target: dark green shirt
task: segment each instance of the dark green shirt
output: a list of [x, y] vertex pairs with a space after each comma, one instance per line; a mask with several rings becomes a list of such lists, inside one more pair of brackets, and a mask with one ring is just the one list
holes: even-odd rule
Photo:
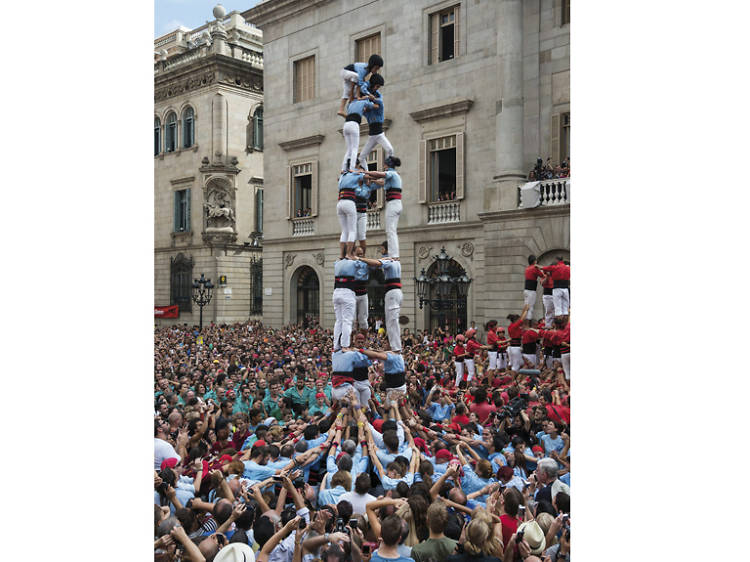
[[424, 562], [429, 558], [434, 558], [439, 562], [443, 562], [446, 558], [454, 553], [458, 541], [445, 537], [438, 539], [429, 538], [425, 541], [418, 544], [412, 547], [411, 555], [415, 562]]

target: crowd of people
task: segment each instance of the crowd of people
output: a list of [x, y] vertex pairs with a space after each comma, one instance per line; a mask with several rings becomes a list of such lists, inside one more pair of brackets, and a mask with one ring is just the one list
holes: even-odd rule
[[[456, 382], [455, 348], [475, 332], [453, 335], [445, 331], [402, 333], [407, 382], [403, 396], [387, 398], [384, 368], [387, 359], [374, 358], [366, 373], [372, 392], [364, 404], [353, 384], [340, 398], [333, 397], [332, 332], [321, 327], [294, 325], [272, 330], [255, 322], [231, 325], [210, 325], [202, 330], [184, 325], [155, 329], [155, 557], [160, 560], [212, 560], [337, 561], [550, 560], [564, 560], [570, 557], [570, 386], [558, 360], [548, 367], [539, 354], [541, 369], [490, 368], [490, 350], [481, 347], [473, 357], [475, 377]], [[369, 355], [386, 346], [387, 336], [361, 331], [354, 335], [355, 346]]]
[[[346, 119], [343, 131], [347, 147], [338, 188], [337, 214], [341, 224], [340, 257], [334, 264], [333, 307], [336, 321], [332, 332], [309, 322], [273, 330], [255, 322], [197, 328], [175, 325], [155, 329], [154, 448], [154, 544], [156, 560], [311, 562], [557, 561], [570, 559], [570, 390], [569, 265], [559, 255], [556, 264], [542, 267], [532, 255], [525, 271], [523, 311], [507, 316], [507, 330], [492, 319], [481, 334], [473, 327], [458, 335], [442, 330], [412, 334], [400, 325], [402, 290], [397, 224], [401, 213], [402, 181], [396, 169], [401, 163], [383, 132], [382, 57], [375, 55], [341, 69], [343, 92], [338, 113]], [[385, 190], [385, 240], [380, 244], [378, 260], [366, 257], [366, 208], [374, 189]], [[368, 331], [368, 281], [371, 273], [383, 281], [384, 318]], [[386, 154], [382, 171], [367, 169], [364, 164], [375, 144], [381, 144]], [[543, 287], [545, 317], [535, 324], [532, 315], [540, 279]], [[358, 156], [359, 125], [363, 116], [369, 123], [369, 139]]]
[[542, 180], [566, 178], [570, 177], [570, 157], [567, 157], [559, 164], [552, 166], [549, 157], [545, 163], [539, 157], [534, 168], [530, 170], [528, 177], [528, 181], [538, 181]]

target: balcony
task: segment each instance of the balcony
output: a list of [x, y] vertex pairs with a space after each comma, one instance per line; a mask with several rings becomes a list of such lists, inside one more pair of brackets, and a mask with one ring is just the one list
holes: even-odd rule
[[299, 236], [308, 236], [314, 234], [314, 218], [293, 218], [292, 221], [292, 236], [296, 237]]
[[428, 224], [443, 224], [460, 222], [460, 201], [453, 200], [451, 201], [441, 201], [428, 203]]
[[366, 226], [368, 231], [375, 230], [379, 230], [383, 228], [381, 225], [381, 215], [380, 210], [376, 209], [367, 211], [367, 222]]
[[551, 179], [540, 181], [529, 182], [518, 187], [518, 208], [531, 208], [570, 205], [571, 177], [567, 178]]

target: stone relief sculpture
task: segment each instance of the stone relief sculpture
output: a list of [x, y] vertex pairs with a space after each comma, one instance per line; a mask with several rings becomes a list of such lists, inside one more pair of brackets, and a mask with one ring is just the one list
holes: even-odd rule
[[235, 214], [232, 208], [231, 201], [227, 193], [223, 190], [219, 188], [213, 188], [208, 192], [207, 201], [203, 204], [206, 211], [206, 231], [234, 232], [235, 218]]

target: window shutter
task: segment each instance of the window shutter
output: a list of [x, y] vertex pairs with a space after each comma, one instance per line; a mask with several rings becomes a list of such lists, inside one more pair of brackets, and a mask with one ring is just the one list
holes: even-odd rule
[[555, 165], [559, 163], [560, 141], [560, 114], [556, 113], [551, 116], [550, 133], [550, 147], [548, 156], [552, 158], [552, 164]]
[[440, 17], [438, 13], [436, 13], [430, 16], [431, 30], [430, 57], [429, 64], [436, 64], [439, 60], [438, 56], [439, 52], [439, 22]]
[[314, 161], [311, 165], [312, 167], [311, 176], [311, 216], [315, 218], [318, 214], [318, 162]]
[[456, 199], [461, 201], [464, 197], [464, 174], [465, 168], [464, 159], [465, 149], [464, 151], [465, 134], [461, 132], [456, 134], [455, 144], [456, 152]]
[[419, 147], [419, 178], [418, 195], [420, 203], [425, 203], [427, 198], [426, 191], [427, 178], [426, 151], [426, 141], [421, 139]]
[[459, 41], [460, 33], [459, 16], [460, 10], [460, 6], [456, 6], [453, 10], [454, 14], [454, 59], [460, 55]]
[[294, 212], [293, 208], [294, 202], [294, 182], [292, 174], [292, 166], [287, 166], [288, 195], [287, 216], [288, 220], [294, 217]]
[[255, 120], [254, 116], [251, 116], [248, 123], [246, 130], [246, 150], [252, 151], [254, 146], [254, 138]]
[[179, 191], [174, 191], [174, 220], [173, 231], [178, 233], [179, 229], [179, 215], [180, 211], [179, 198]]
[[190, 219], [191, 217], [191, 190], [189, 187], [186, 191], [186, 196], [185, 211], [186, 215], [185, 224], [185, 231], [187, 232], [191, 231]]

